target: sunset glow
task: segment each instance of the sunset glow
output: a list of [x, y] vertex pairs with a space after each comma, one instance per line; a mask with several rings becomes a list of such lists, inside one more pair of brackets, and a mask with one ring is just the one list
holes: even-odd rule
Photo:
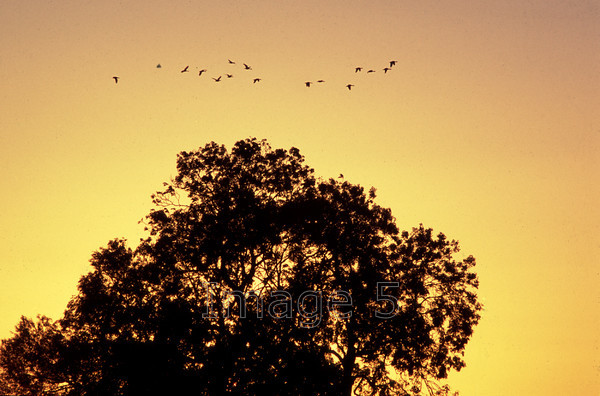
[[465, 352], [466, 369], [450, 374], [449, 384], [463, 396], [494, 395], [591, 395], [600, 392], [600, 160], [600, 4], [596, 1], [400, 1], [396, 0], [206, 1], [19, 1], [0, 2], [0, 150], [2, 226], [0, 233], [0, 339], [9, 337], [21, 315], [60, 318], [82, 275], [88, 272], [91, 253], [115, 237], [126, 237], [133, 248], [145, 234], [140, 221], [152, 207], [150, 196], [175, 174], [175, 158], [180, 151], [196, 149], [211, 141], [229, 146], [246, 137], [266, 138], [273, 148], [298, 147], [318, 176], [337, 178], [341, 173], [348, 182], [376, 188], [378, 204], [391, 208], [399, 226], [407, 230], [422, 224], [459, 241], [464, 255], [476, 257], [482, 318]]

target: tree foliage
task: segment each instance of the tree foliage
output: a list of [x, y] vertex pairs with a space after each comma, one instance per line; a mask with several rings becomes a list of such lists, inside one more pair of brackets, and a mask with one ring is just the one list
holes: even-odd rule
[[475, 294], [478, 284], [472, 256], [457, 261], [458, 243], [421, 225], [410, 232], [398, 230], [390, 210], [375, 204], [375, 192], [341, 180], [316, 178], [297, 149], [273, 149], [264, 141], [248, 139], [236, 143], [231, 151], [213, 142], [196, 151], [179, 153], [177, 160], [177, 176], [151, 197], [156, 207], [144, 220], [149, 234], [133, 251], [124, 240], [113, 240], [92, 255], [92, 271], [79, 280], [78, 293], [69, 303], [63, 317], [55, 322], [40, 316], [36, 322], [23, 317], [12, 338], [3, 341], [0, 350], [0, 390], [7, 394], [120, 395], [144, 394], [257, 395], [380, 395], [447, 394], [448, 388], [437, 385], [451, 371], [464, 367], [463, 351], [479, 318], [480, 305]]

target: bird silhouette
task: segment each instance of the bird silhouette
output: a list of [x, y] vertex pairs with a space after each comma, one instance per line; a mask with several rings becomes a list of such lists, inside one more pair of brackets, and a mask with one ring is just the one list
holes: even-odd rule
[[362, 67], [356, 67], [355, 69], [355, 73], [358, 72], [362, 71]]
[[220, 82], [221, 80], [221, 76], [217, 77], [219, 78], [214, 78], [212, 79], [216, 81], [214, 82]]
[[232, 78], [234, 76], [231, 74], [226, 74], [227, 79], [228, 78]]
[[345, 86], [350, 90], [351, 90], [351, 88], [355, 85], [351, 84], [349, 84]]
[[317, 80], [317, 83], [323, 83], [326, 81], [324, 80], [320, 79], [322, 80]]
[[366, 72], [369, 73], [374, 73], [375, 71], [376, 70], [370, 69]]
[[182, 71], [181, 69], [181, 73], [186, 72], [188, 72], [189, 66], [186, 66]]
[[228, 58], [228, 63], [231, 64], [235, 64], [235, 62], [229, 59]]
[[115, 83], [119, 83], [118, 82], [119, 77], [117, 76], [113, 76], [112, 78], [114, 79]]
[[205, 69], [203, 69], [199, 71], [199, 76], [200, 76], [205, 72], [207, 72], [207, 70]]
[[389, 62], [390, 66], [390, 68], [394, 66], [395, 64], [396, 66], [397, 61], [393, 60]]
[[245, 70], [252, 70], [251, 66], [247, 65], [248, 64], [243, 63]]
[[384, 73], [388, 73], [386, 72], [392, 69], [391, 68], [386, 67], [383, 69]]
[[308, 81], [306, 82], [305, 83], [306, 87], [310, 87], [312, 83], [313, 82]]
[[157, 64], [156, 68], [162, 68], [161, 64], [159, 64], [161, 63]]
[[261, 81], [261, 78], [255, 78], [253, 81], [253, 83], [257, 83], [257, 82]]

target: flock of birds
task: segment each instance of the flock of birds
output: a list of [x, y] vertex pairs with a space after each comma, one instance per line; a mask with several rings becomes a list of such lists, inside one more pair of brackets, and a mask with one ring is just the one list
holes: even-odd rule
[[[217, 83], [222, 82], [223, 75], [228, 79], [234, 78], [234, 75], [230, 73], [224, 73], [226, 74], [219, 74], [218, 77], [211, 77]], [[395, 66], [397, 62], [396, 60], [390, 60], [389, 65], [381, 69], [385, 74]], [[314, 84], [320, 84], [325, 83], [326, 80], [320, 79], [315, 82], [311, 81], [305, 81], [304, 84], [308, 89]], [[253, 70], [251, 66], [242, 62], [243, 70], [248, 71]], [[190, 66], [188, 64], [179, 72], [186, 73], [190, 72]], [[208, 69], [201, 69], [197, 71], [199, 77], [208, 72]], [[363, 66], [354, 67], [354, 73], [359, 73], [363, 71]], [[260, 82], [262, 78], [256, 77], [252, 79], [253, 84]], [[376, 73], [376, 69], [366, 69], [366, 74]], [[350, 83], [344, 86], [350, 91], [355, 85]], [[120, 76], [112, 76], [116, 85], [119, 82]], [[228, 65], [235, 65], [238, 63], [228, 58]], [[157, 64], [155, 68], [162, 69], [162, 64]]]

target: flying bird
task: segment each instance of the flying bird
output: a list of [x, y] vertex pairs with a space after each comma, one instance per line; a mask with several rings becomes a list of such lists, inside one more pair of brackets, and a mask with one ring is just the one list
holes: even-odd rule
[[115, 81], [115, 83], [119, 83], [118, 82], [119, 77], [118, 76], [114, 76], [112, 77]]
[[156, 65], [156, 68], [162, 68], [161, 64], [160, 63]]
[[253, 83], [257, 83], [257, 82], [261, 81], [261, 78], [255, 78], [253, 81]]
[[219, 78], [214, 78], [212, 79], [216, 81], [214, 82], [220, 82], [221, 80], [221, 76], [217, 77]]
[[200, 76], [205, 72], [207, 72], [207, 70], [205, 69], [203, 69], [199, 71], [199, 76]]
[[362, 67], [356, 67], [355, 69], [355, 73], [358, 72], [362, 71]]
[[247, 65], [248, 64], [243, 63], [245, 70], [252, 70], [251, 66]]
[[231, 74], [226, 74], [227, 79], [228, 78], [232, 78], [234, 76]]
[[389, 62], [390, 66], [390, 68], [394, 66], [395, 64], [396, 66], [397, 61], [393, 60]]
[[235, 64], [235, 62], [229, 59], [228, 58], [228, 63], [231, 64]]
[[181, 73], [185, 72], [189, 72], [188, 71], [189, 66], [186, 66], [182, 71], [181, 69]]
[[322, 83], [326, 81], [324, 80], [320, 79], [322, 80], [317, 80], [317, 83]]
[[345, 86], [350, 90], [351, 90], [351, 88], [355, 85], [351, 84], [349, 84]]
[[305, 83], [306, 87], [310, 87], [312, 83], [313, 82], [308, 81], [306, 82]]
[[370, 69], [366, 72], [369, 73], [374, 73], [375, 71], [376, 70]]
[[384, 73], [388, 73], [386, 72], [392, 69], [391, 68], [386, 67], [383, 69]]

